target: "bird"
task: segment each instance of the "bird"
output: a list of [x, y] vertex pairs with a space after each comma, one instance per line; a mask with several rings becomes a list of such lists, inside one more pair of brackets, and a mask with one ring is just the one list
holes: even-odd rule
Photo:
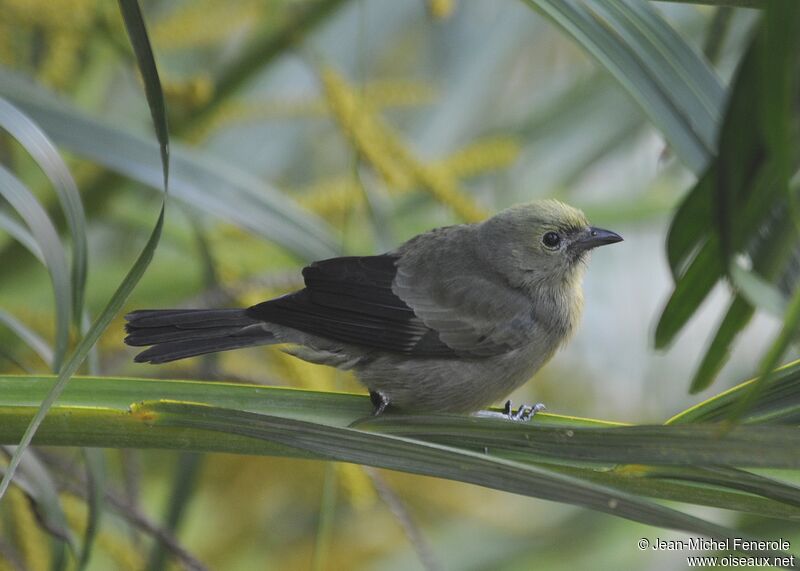
[[[378, 255], [337, 257], [311, 263], [302, 270], [305, 288], [246, 308], [210, 309], [151, 309], [134, 311], [126, 315], [127, 345], [148, 348], [136, 356], [134, 361], [158, 364], [215, 352], [262, 345], [285, 344], [284, 351], [306, 361], [352, 371], [369, 392], [375, 416], [390, 410], [417, 412], [475, 413], [500, 400], [531, 378], [575, 333], [583, 307], [582, 281], [591, 249], [624, 240], [617, 232], [591, 226], [582, 211], [552, 198], [512, 206], [481, 222], [440, 227], [415, 236], [392, 251]], [[509, 418], [529, 417], [541, 407], [522, 407], [515, 413], [509, 400], [504, 411]]]

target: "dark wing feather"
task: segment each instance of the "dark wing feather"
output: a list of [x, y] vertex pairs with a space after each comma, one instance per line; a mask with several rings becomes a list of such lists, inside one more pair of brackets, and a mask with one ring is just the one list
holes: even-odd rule
[[306, 289], [253, 306], [247, 310], [247, 316], [340, 342], [388, 351], [421, 356], [455, 356], [455, 352], [440, 340], [436, 331], [426, 326], [408, 305], [391, 290], [396, 273], [396, 256], [387, 254], [378, 256], [358, 257], [341, 257], [313, 263], [303, 270]]

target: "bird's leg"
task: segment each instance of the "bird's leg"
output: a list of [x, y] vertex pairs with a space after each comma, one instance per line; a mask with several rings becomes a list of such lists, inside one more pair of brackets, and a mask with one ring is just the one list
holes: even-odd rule
[[480, 411], [474, 414], [477, 416], [499, 418], [515, 421], [529, 421], [536, 413], [542, 411], [547, 407], [542, 403], [537, 403], [533, 405], [521, 405], [515, 412], [511, 400], [508, 400], [505, 404], [502, 412], [486, 411]]
[[375, 416], [381, 415], [390, 404], [388, 398], [382, 393], [375, 391], [370, 390], [369, 395], [370, 395], [370, 399], [374, 407], [373, 414]]

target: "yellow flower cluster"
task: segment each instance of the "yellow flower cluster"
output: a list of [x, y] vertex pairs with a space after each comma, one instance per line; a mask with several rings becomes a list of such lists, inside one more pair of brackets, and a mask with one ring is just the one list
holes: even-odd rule
[[33, 45], [32, 33], [43, 33], [42, 52], [36, 75], [44, 83], [58, 88], [67, 85], [77, 71], [80, 61], [80, 55], [89, 29], [93, 24], [97, 14], [97, 0], [0, 0], [0, 13], [4, 14], [0, 26], [0, 60], [7, 65], [25, 65], [30, 54], [23, 51], [21, 47]]
[[320, 73], [327, 99], [334, 117], [342, 130], [357, 150], [381, 176], [391, 190], [420, 187], [427, 191], [443, 204], [449, 207], [464, 220], [472, 222], [483, 220], [489, 214], [471, 198], [460, 185], [458, 179], [445, 169], [433, 168], [420, 161], [391, 128], [353, 88], [336, 72], [330, 68], [323, 68]]
[[365, 510], [374, 506], [378, 500], [378, 496], [371, 479], [365, 471], [364, 467], [354, 464], [346, 463], [336, 463], [335, 468], [341, 488], [344, 492], [348, 502], [352, 506], [357, 510]]
[[27, 26], [38, 26], [49, 29], [57, 29], [66, 30], [72, 26], [86, 27], [92, 20], [97, 6], [97, 0], [1, 0], [0, 4], [4, 17], [18, 25]]
[[[115, 569], [126, 571], [138, 571], [145, 568], [145, 561], [140, 549], [132, 545], [129, 536], [125, 534], [117, 534], [101, 530], [96, 537], [97, 546], [115, 562]], [[87, 514], [88, 510], [85, 502], [74, 495], [66, 494], [61, 494], [60, 498], [67, 522], [71, 528], [78, 531], [82, 534], [85, 532]]]
[[[520, 152], [520, 145], [512, 138], [490, 138], [470, 145], [441, 160], [423, 166], [431, 172], [423, 174], [436, 189], [447, 188], [452, 192], [458, 180], [504, 168], [514, 163]], [[361, 206], [364, 201], [363, 191], [358, 183], [351, 177], [345, 176], [316, 183], [297, 192], [298, 201], [301, 205], [333, 222], [341, 220], [348, 213]], [[413, 185], [394, 189], [399, 192], [412, 191]], [[438, 176], [442, 179], [434, 180]]]
[[[192, 142], [202, 142], [212, 133], [231, 124], [280, 119], [309, 118], [326, 116], [330, 114], [330, 106], [325, 98], [298, 98], [276, 99], [265, 101], [251, 101], [231, 100], [222, 106], [209, 118], [191, 132], [188, 137]], [[414, 107], [428, 104], [435, 100], [437, 93], [431, 86], [423, 83], [394, 80], [377, 80], [365, 84], [362, 95], [374, 109]]]
[[408, 165], [417, 180], [439, 202], [449, 206], [464, 220], [468, 222], [478, 222], [486, 218], [488, 214], [486, 210], [478, 205], [471, 199], [467, 197], [457, 178], [453, 176], [451, 172], [444, 168], [436, 166], [430, 166], [414, 161]]
[[179, 104], [182, 107], [191, 109], [202, 105], [206, 103], [211, 99], [214, 89], [214, 85], [211, 77], [207, 74], [201, 74], [187, 79], [178, 81], [170, 78], [162, 78], [162, 88], [165, 96], [170, 102]]
[[447, 19], [451, 16], [455, 9], [455, 0], [428, 0], [428, 10], [433, 17], [440, 20]]
[[517, 159], [521, 149], [518, 141], [510, 137], [494, 137], [477, 141], [457, 151], [436, 164], [441, 168], [452, 173], [459, 178], [475, 176], [511, 166]]
[[172, 50], [210, 46], [234, 36], [238, 33], [246, 33], [253, 23], [259, 21], [265, 5], [264, 1], [252, 0], [242, 0], [231, 2], [221, 2], [214, 0], [194, 0], [190, 2], [184, 2], [164, 17], [153, 23], [151, 30], [151, 41], [160, 50]]
[[341, 76], [330, 68], [326, 68], [320, 73], [327, 100], [333, 115], [342, 130], [358, 150], [383, 178], [390, 187], [408, 187], [411, 183], [411, 175], [403, 165], [413, 160], [410, 153], [379, 117], [373, 113], [369, 106], [357, 92], [349, 86]]
[[360, 185], [350, 177], [341, 177], [332, 180], [328, 180], [309, 186], [298, 193], [298, 201], [300, 205], [322, 216], [332, 223], [343, 222], [348, 214], [362, 205], [364, 201], [364, 194]]
[[[8, 489], [7, 496], [7, 501], [10, 508], [10, 521], [13, 528], [12, 533], [4, 535], [14, 538], [17, 549], [26, 569], [33, 571], [45, 571], [50, 569], [51, 559], [48, 549], [49, 543], [44, 532], [38, 524], [32, 506], [27, 497], [19, 488], [13, 486]], [[1, 554], [0, 560], [4, 560]]]

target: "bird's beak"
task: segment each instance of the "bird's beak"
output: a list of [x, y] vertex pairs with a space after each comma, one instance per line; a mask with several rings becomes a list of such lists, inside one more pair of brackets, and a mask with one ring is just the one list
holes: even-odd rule
[[588, 250], [601, 246], [616, 243], [624, 240], [622, 237], [616, 233], [612, 231], [594, 227], [590, 227], [583, 237], [574, 243], [583, 251]]

